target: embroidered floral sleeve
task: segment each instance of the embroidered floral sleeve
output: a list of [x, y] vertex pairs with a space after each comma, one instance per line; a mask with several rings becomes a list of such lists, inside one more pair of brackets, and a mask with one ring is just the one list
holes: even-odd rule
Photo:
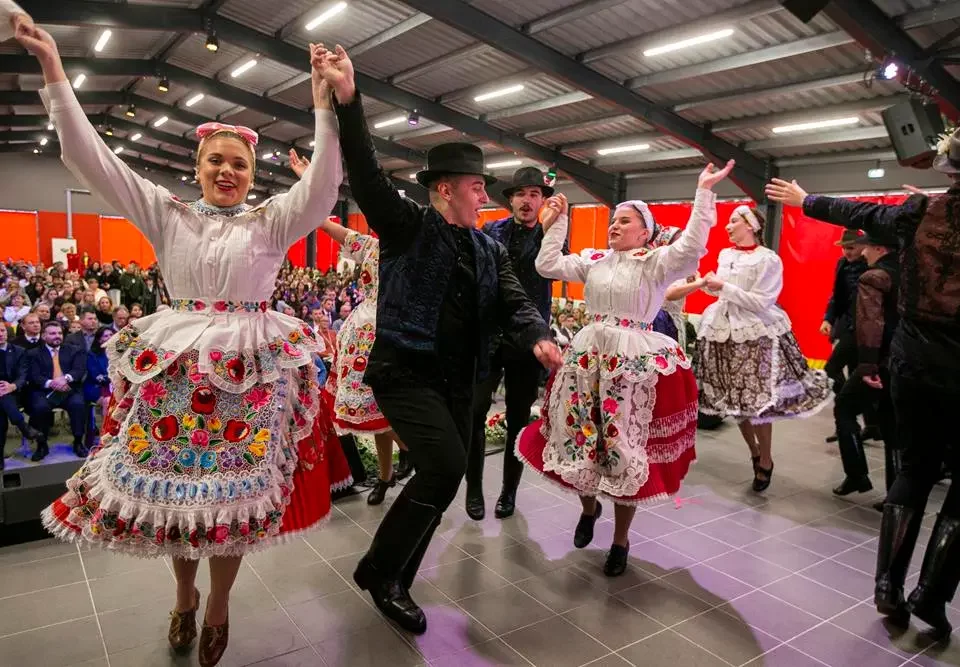
[[880, 351], [884, 335], [885, 318], [883, 305], [885, 296], [893, 286], [890, 274], [882, 270], [872, 269], [865, 272], [859, 279], [856, 303], [856, 334], [858, 349], [859, 372], [865, 375], [873, 375], [877, 373]]
[[362, 234], [351, 230], [347, 235], [341, 250], [341, 254], [343, 258], [352, 260], [359, 265], [363, 263], [369, 255], [378, 245], [377, 239], [372, 236]]
[[578, 282], [585, 282], [589, 267], [591, 263], [605, 256], [603, 252], [590, 249], [583, 251], [579, 254], [564, 254], [564, 246], [566, 241], [568, 225], [568, 215], [561, 215], [556, 221], [544, 234], [539, 253], [535, 262], [535, 267], [538, 273], [545, 278], [559, 280]]

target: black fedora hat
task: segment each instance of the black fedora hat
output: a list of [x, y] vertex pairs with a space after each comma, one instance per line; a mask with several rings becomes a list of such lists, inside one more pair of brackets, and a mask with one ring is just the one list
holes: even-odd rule
[[554, 193], [554, 189], [546, 184], [545, 178], [545, 174], [535, 167], [522, 167], [514, 172], [512, 183], [502, 191], [503, 196], [509, 199], [517, 190], [526, 187], [539, 187], [543, 193], [544, 197], [551, 197]]
[[889, 248], [895, 248], [899, 247], [899, 241], [895, 235], [878, 233], [868, 233], [858, 236], [854, 242], [854, 245], [864, 245], [883, 246]]
[[439, 177], [450, 174], [463, 174], [482, 175], [488, 187], [496, 182], [496, 178], [484, 172], [484, 160], [482, 150], [473, 144], [458, 142], [439, 144], [429, 150], [427, 156], [427, 167], [416, 174], [416, 180], [426, 188]]

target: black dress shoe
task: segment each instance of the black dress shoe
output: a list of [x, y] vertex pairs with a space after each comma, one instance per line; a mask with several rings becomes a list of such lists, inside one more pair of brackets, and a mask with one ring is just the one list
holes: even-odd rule
[[604, 574], [609, 577], [614, 577], [622, 575], [626, 571], [629, 551], [630, 546], [628, 541], [627, 546], [622, 546], [614, 544], [612, 545], [603, 568]]
[[755, 477], [752, 486], [753, 490], [758, 493], [766, 490], [771, 484], [774, 465], [772, 463], [769, 469], [764, 468], [757, 463], [754, 470]]
[[28, 423], [19, 428], [24, 438], [30, 441], [36, 442], [43, 436], [39, 431], [32, 427]]
[[369, 592], [376, 605], [385, 616], [392, 620], [405, 630], [415, 634], [423, 634], [427, 628], [426, 618], [422, 610], [410, 597], [409, 593], [403, 587], [398, 580], [388, 581], [381, 578], [376, 570], [365, 557], [360, 562], [353, 576], [354, 580], [361, 590]]
[[401, 449], [398, 456], [398, 462], [394, 470], [394, 480], [402, 480], [408, 477], [414, 470], [413, 464], [409, 457], [408, 453]]
[[49, 449], [46, 438], [41, 437], [37, 442], [36, 449], [31, 457], [31, 461], [38, 462], [44, 459], [49, 453]]
[[499, 497], [495, 507], [495, 517], [499, 519], [507, 518], [513, 515], [515, 511], [516, 496], [516, 492], [503, 491]]
[[871, 491], [873, 487], [869, 477], [863, 477], [858, 479], [854, 478], [846, 477], [840, 485], [833, 489], [833, 494], [839, 496], [846, 496], [854, 492], [863, 493]]
[[384, 481], [379, 478], [367, 498], [367, 505], [377, 505], [382, 504], [385, 499], [387, 490], [396, 484], [395, 479], [391, 479], [390, 481]]
[[89, 454], [89, 450], [87, 446], [82, 442], [75, 442], [73, 446], [73, 450], [75, 455], [80, 458], [85, 459]]
[[597, 520], [601, 515], [602, 511], [602, 504], [597, 500], [594, 516], [583, 515], [582, 513], [575, 530], [574, 537], [574, 547], [583, 549], [592, 542], [594, 534], [594, 527]]
[[834, 434], [825, 438], [825, 442], [828, 443], [833, 443], [838, 442], [839, 438], [837, 434], [835, 432]]
[[485, 501], [481, 491], [468, 490], [465, 503], [466, 511], [469, 518], [475, 521], [482, 521], [485, 517]]

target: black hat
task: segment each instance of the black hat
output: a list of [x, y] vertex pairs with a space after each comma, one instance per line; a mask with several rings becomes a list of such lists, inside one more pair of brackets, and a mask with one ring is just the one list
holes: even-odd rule
[[897, 238], [893, 235], [882, 234], [876, 233], [866, 233], [858, 237], [853, 243], [853, 245], [866, 245], [881, 246], [891, 248], [897, 248], [899, 245]]
[[470, 174], [483, 176], [487, 186], [491, 185], [496, 182], [496, 178], [484, 172], [484, 160], [482, 150], [474, 145], [468, 143], [454, 142], [437, 145], [429, 150], [427, 156], [427, 168], [416, 174], [416, 180], [426, 188], [439, 177], [450, 174]]
[[535, 167], [522, 167], [514, 172], [512, 184], [502, 190], [503, 196], [508, 199], [518, 190], [527, 187], [539, 187], [543, 193], [544, 197], [551, 197], [554, 193], [554, 189], [546, 184], [546, 179], [545, 174]]

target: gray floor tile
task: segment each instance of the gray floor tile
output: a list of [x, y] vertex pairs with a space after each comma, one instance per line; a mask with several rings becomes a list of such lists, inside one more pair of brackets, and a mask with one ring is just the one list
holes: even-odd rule
[[613, 597], [603, 596], [562, 615], [584, 632], [611, 649], [616, 650], [646, 638], [664, 628], [660, 623]]
[[[175, 596], [175, 582], [169, 572], [162, 576], [144, 576], [139, 572], [134, 571], [90, 581], [90, 586], [97, 612], [102, 613], [140, 605], [149, 600], [166, 600], [173, 604]], [[203, 567], [198, 574], [198, 582], [203, 579]]]
[[824, 667], [824, 664], [788, 645], [782, 645], [748, 663], [746, 667]]
[[686, 620], [709, 609], [714, 606], [658, 581], [654, 581], [617, 594], [618, 599], [647, 615], [664, 625], [671, 626]]
[[711, 653], [734, 665], [741, 665], [778, 646], [782, 642], [754, 627], [749, 626], [739, 618], [716, 609], [705, 614], [698, 616], [672, 628], [676, 632]]
[[705, 562], [707, 565], [747, 584], [757, 587], [765, 586], [777, 580], [790, 575], [791, 571], [756, 557], [749, 553], [749, 546], [743, 550], [731, 552]]
[[0, 548], [0, 567], [5, 568], [10, 565], [68, 555], [77, 554], [77, 546], [51, 538], [27, 543]]
[[231, 619], [230, 636], [230, 644], [221, 664], [239, 666], [289, 653], [310, 646], [298, 628], [281, 609], [275, 610], [237, 620]]
[[645, 538], [651, 539], [660, 537], [684, 529], [683, 525], [663, 516], [650, 511], [646, 511], [637, 513], [631, 526], [631, 531]]
[[658, 538], [656, 541], [661, 544], [690, 557], [699, 562], [732, 551], [735, 547], [716, 540], [695, 530], [688, 529]]
[[630, 562], [651, 575], [659, 577], [695, 564], [696, 560], [661, 544], [656, 541], [649, 541], [638, 545], [631, 545], [630, 554]]
[[488, 518], [481, 522], [470, 522], [465, 524], [457, 531], [449, 535], [447, 539], [451, 545], [458, 547], [466, 553], [471, 555], [475, 555], [488, 551], [497, 551], [517, 544], [517, 540], [503, 530], [503, 522], [492, 518]]
[[91, 617], [65, 623], [49, 628], [32, 630], [0, 638], [0, 660], [6, 665], [16, 666], [39, 665], [46, 667], [61, 667], [104, 657], [104, 648], [95, 619]]
[[93, 580], [130, 572], [139, 572], [146, 577], [171, 577], [163, 558], [143, 559], [99, 549], [82, 553], [83, 566], [89, 579]]
[[698, 532], [735, 547], [740, 547], [760, 541], [767, 537], [764, 533], [740, 524], [730, 518], [724, 518], [699, 526], [694, 530]]
[[432, 667], [491, 667], [495, 665], [503, 667], [529, 667], [529, 662], [500, 639], [494, 639], [457, 653], [437, 658], [429, 662]]
[[668, 630], [620, 650], [619, 654], [635, 665], [670, 665], [688, 667], [730, 667], [727, 663], [673, 631]]
[[[174, 607], [172, 598], [168, 601], [160, 602], [156, 601], [120, 610], [101, 613], [99, 618], [107, 649], [110, 654], [119, 653], [146, 645], [154, 644], [166, 638], [170, 622], [169, 613]], [[202, 608], [198, 615], [198, 633], [203, 614]]]
[[262, 571], [258, 571], [264, 585], [278, 600], [281, 605], [294, 605], [311, 599], [349, 590], [349, 585], [331, 566], [323, 562], [315, 562], [308, 565]]
[[793, 575], [763, 588], [765, 592], [774, 596], [822, 619], [828, 619], [856, 605], [858, 600], [831, 589], [812, 582], [808, 579], [798, 575]]
[[386, 623], [375, 608], [370, 605], [353, 590], [342, 593], [314, 599], [284, 608], [310, 642], [316, 644], [336, 637], [355, 633], [370, 627], [379, 627]]
[[509, 581], [514, 582], [544, 574], [563, 567], [563, 563], [548, 560], [535, 550], [525, 545], [518, 545], [499, 551], [485, 552], [476, 556], [478, 561]]
[[370, 545], [372, 537], [358, 526], [345, 525], [334, 531], [321, 530], [311, 534], [306, 539], [324, 559], [330, 559], [366, 551]]
[[32, 592], [48, 588], [81, 582], [85, 581], [79, 556], [76, 553], [44, 560], [11, 564], [0, 568], [0, 595], [6, 596]]
[[861, 604], [831, 620], [833, 624], [846, 630], [906, 659], [912, 658], [935, 643], [928, 634], [921, 632], [922, 623], [917, 622], [904, 629], [891, 624], [879, 615], [872, 604]]
[[855, 546], [850, 543], [808, 526], [802, 526], [780, 534], [778, 538], [793, 545], [800, 547], [824, 557], [832, 557]]
[[709, 567], [703, 564], [697, 564], [664, 577], [661, 581], [670, 585], [711, 605], [719, 605], [752, 591], [753, 587]]
[[[182, 654], [174, 653], [165, 638], [163, 640], [141, 645], [118, 653], [110, 654], [110, 667], [199, 667], [196, 648]], [[230, 648], [229, 646], [224, 657], [225, 661], [229, 659]]]
[[426, 634], [418, 636], [410, 635], [406, 638], [423, 656], [431, 661], [440, 657], [461, 652], [468, 648], [488, 641], [494, 638], [494, 633], [468, 614], [464, 609], [448, 600], [437, 601], [424, 603], [417, 597], [427, 617], [428, 626]]
[[862, 667], [866, 665], [873, 667], [893, 667], [905, 662], [902, 658], [848, 632], [830, 624], [824, 624], [791, 641], [790, 645], [815, 658], [833, 667]]
[[601, 553], [592, 554], [592, 558], [581, 562], [573, 566], [574, 571], [580, 576], [588, 580], [597, 592], [604, 592], [610, 594], [615, 594], [653, 580], [656, 576], [641, 568], [642, 563], [628, 561], [628, 567], [623, 575], [616, 577], [607, 577], [602, 570], [606, 556]]
[[585, 664], [608, 654], [609, 650], [561, 617], [558, 616], [506, 635], [501, 639], [535, 665], [547, 667], [573, 667]]
[[956, 640], [957, 633], [955, 630], [953, 640], [949, 643], [940, 643], [927, 649], [923, 654], [914, 658], [912, 664], [919, 665], [922, 667], [954, 667], [960, 664], [960, 641]]
[[526, 593], [557, 613], [562, 613], [596, 598], [598, 592], [590, 580], [580, 575], [577, 567], [570, 567], [519, 582], [515, 584]]
[[788, 543], [780, 538], [787, 533], [783, 533], [778, 537], [771, 537], [742, 548], [742, 550], [757, 557], [789, 570], [794, 571], [805, 568], [824, 560], [824, 557], [800, 547]]
[[737, 617], [744, 622], [782, 641], [787, 641], [809, 630], [821, 622], [819, 618], [769, 595], [763, 591], [755, 591], [721, 606], [719, 610]]
[[615, 653], [612, 653], [588, 664], [588, 667], [628, 667], [632, 664]]
[[307, 647], [288, 653], [263, 660], [252, 664], [256, 667], [315, 667], [320, 663], [320, 659], [317, 653], [313, 647]]
[[419, 571], [419, 577], [433, 585], [452, 599], [457, 600], [473, 595], [507, 586], [510, 582], [476, 560], [471, 559]]
[[92, 616], [94, 612], [87, 585], [83, 582], [0, 599], [0, 636], [29, 630], [64, 621]]
[[824, 561], [800, 572], [803, 576], [859, 600], [863, 600], [873, 595], [875, 583], [873, 577], [867, 574], [833, 561]]
[[[269, 549], [251, 554], [244, 558], [245, 563], [261, 573], [303, 566], [322, 561], [315, 550], [302, 539], [295, 539], [294, 541]], [[325, 535], [329, 536], [325, 530], [309, 534], [313, 538], [318, 539]]]
[[514, 586], [509, 586], [483, 593], [459, 600], [458, 604], [471, 615], [492, 631], [498, 637], [514, 630], [533, 624], [555, 615], [555, 611], [544, 605]]

